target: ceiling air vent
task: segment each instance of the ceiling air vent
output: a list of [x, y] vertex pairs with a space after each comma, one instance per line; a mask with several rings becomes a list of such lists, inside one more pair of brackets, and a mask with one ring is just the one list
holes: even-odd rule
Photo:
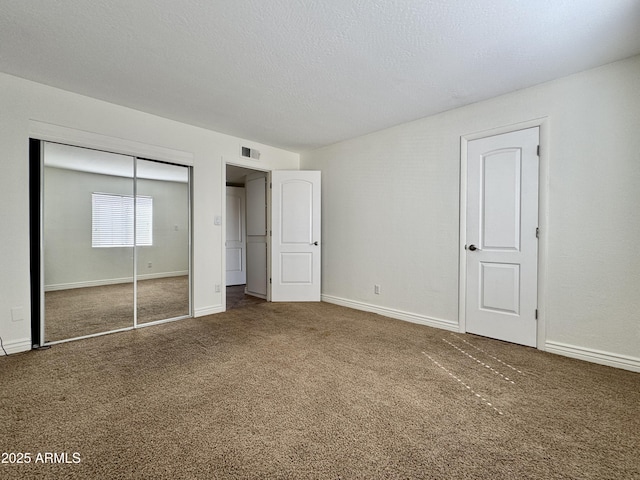
[[243, 146], [242, 148], [241, 146], [241, 154], [243, 157], [250, 158], [256, 160], [260, 159], [260, 153], [258, 150]]

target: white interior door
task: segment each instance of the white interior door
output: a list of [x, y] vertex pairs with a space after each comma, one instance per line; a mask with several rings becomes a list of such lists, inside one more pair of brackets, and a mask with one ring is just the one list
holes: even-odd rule
[[538, 253], [537, 231], [538, 221], [538, 159], [539, 132], [537, 127], [470, 141], [467, 152], [466, 269], [466, 331], [472, 333], [529, 346], [536, 346], [537, 273]]
[[272, 228], [271, 297], [272, 301], [320, 301], [320, 291], [321, 250], [320, 246], [321, 232], [320, 214], [321, 210], [321, 176], [319, 171], [272, 171]]
[[245, 223], [245, 189], [241, 187], [226, 187], [226, 286], [246, 284], [246, 246]]
[[246, 247], [247, 265], [246, 293], [267, 299], [267, 286], [268, 274], [267, 270], [268, 248], [267, 215], [267, 173], [261, 172], [247, 176], [245, 185], [246, 197], [246, 225], [247, 243]]

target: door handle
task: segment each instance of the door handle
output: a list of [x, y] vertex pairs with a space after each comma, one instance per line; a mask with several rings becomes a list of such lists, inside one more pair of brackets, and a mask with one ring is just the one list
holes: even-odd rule
[[474, 245], [472, 244], [467, 247], [466, 248], [471, 251], [472, 251], [481, 250]]
[[318, 246], [318, 241], [316, 241], [311, 244], [310, 245]]

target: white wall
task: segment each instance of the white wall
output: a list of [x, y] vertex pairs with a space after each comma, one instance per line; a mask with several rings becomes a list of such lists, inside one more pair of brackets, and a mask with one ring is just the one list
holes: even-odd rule
[[237, 138], [176, 122], [0, 73], [0, 217], [3, 222], [0, 231], [0, 334], [8, 353], [30, 349], [30, 312], [29, 205], [28, 137], [33, 121], [43, 122], [84, 132], [91, 132], [126, 141], [131, 141], [191, 153], [193, 157], [194, 187], [194, 308], [197, 316], [222, 310], [222, 293], [215, 293], [215, 284], [224, 284], [222, 227], [213, 224], [214, 215], [223, 215], [224, 187], [222, 160], [267, 169], [298, 169], [300, 155], [251, 142], [251, 146], [262, 151], [259, 162], [240, 159], [240, 145], [247, 143]]
[[[640, 369], [640, 213], [640, 56], [606, 66], [303, 154], [300, 161], [302, 169], [318, 169], [323, 171], [323, 294], [325, 299], [382, 311], [445, 327], [458, 324], [458, 284], [460, 139], [463, 135], [548, 116], [549, 220], [544, 239], [548, 244], [547, 281], [544, 315], [546, 330], [546, 350], [636, 370]], [[381, 295], [375, 295], [373, 284], [381, 285]]]

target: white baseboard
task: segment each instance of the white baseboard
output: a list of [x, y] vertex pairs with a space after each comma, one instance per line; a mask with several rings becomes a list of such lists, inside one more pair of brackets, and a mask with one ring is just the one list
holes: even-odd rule
[[[102, 286], [126, 283], [130, 283], [133, 281], [133, 277], [125, 277], [121, 278], [115, 278], [89, 281], [57, 284], [45, 285], [45, 292], [52, 291], [73, 289], [80, 288]], [[145, 280], [163, 278], [182, 276], [188, 275], [189, 271], [176, 271], [174, 272], [166, 272], [138, 275], [138, 280]]]
[[409, 322], [447, 330], [451, 331], [458, 332], [459, 328], [457, 323], [399, 310], [388, 308], [328, 295], [322, 295], [321, 300], [325, 302], [359, 310], [375, 313], [384, 316]]
[[225, 308], [221, 305], [216, 305], [218, 306], [212, 306], [194, 309], [194, 317], [200, 317], [224, 312]]
[[[6, 351], [8, 355], [28, 351], [32, 349], [32, 344], [30, 339], [21, 339], [19, 340], [11, 341], [7, 341], [3, 342], [3, 346]], [[0, 349], [0, 356], [4, 356], [5, 352]]]
[[545, 344], [545, 351], [552, 353], [582, 360], [603, 365], [619, 368], [636, 372], [640, 372], [640, 358], [623, 355], [575, 346], [553, 341], [547, 341]]
[[147, 274], [139, 274], [138, 277], [139, 280], [147, 280], [152, 279], [165, 278], [183, 276], [188, 276], [189, 271], [176, 271], [172, 272], [166, 272]]

